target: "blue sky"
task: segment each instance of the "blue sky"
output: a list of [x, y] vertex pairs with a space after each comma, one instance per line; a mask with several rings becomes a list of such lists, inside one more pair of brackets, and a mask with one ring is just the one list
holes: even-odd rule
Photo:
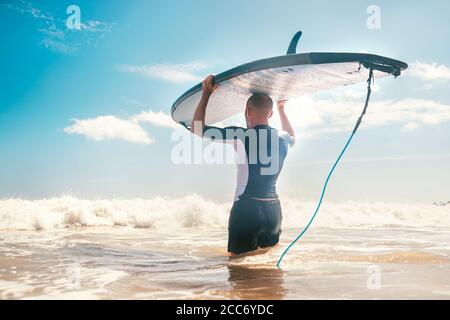
[[[329, 198], [336, 201], [355, 200], [425, 202], [447, 200], [450, 196], [450, 62], [448, 41], [450, 29], [448, 1], [421, 2], [361, 1], [92, 1], [7, 1], [0, 1], [1, 44], [0, 76], [0, 197], [41, 198], [69, 194], [81, 197], [128, 197], [177, 196], [193, 193], [220, 200], [232, 200], [235, 174], [232, 165], [208, 165], [177, 166], [171, 162], [170, 152], [174, 144], [170, 139], [173, 127], [169, 117], [170, 107], [174, 100], [208, 73], [218, 73], [242, 63], [285, 53], [293, 33], [300, 29], [304, 34], [299, 47], [302, 52], [323, 51], [370, 52], [402, 60], [411, 65], [409, 72], [397, 79], [384, 79], [377, 81], [367, 120], [338, 170], [329, 189]], [[279, 184], [280, 194], [308, 200], [316, 199], [330, 165], [342, 147], [363, 102], [364, 86], [356, 86], [345, 91], [329, 92], [293, 101], [287, 110], [293, 115], [299, 138], [289, 157]], [[68, 30], [65, 24], [67, 7], [74, 4], [81, 8], [81, 30]], [[367, 7], [373, 3], [381, 9], [381, 29], [367, 29]]]

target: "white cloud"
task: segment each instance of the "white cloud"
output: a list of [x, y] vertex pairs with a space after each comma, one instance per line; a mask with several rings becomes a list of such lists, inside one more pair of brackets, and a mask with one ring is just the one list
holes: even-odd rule
[[149, 78], [160, 79], [166, 81], [178, 83], [181, 82], [189, 82], [198, 81], [202, 79], [194, 73], [198, 70], [206, 68], [206, 65], [201, 62], [197, 61], [183, 64], [169, 64], [169, 63], [149, 65], [118, 65], [119, 70], [126, 72], [137, 74]]
[[121, 140], [134, 143], [149, 144], [153, 143], [154, 141], [148, 134], [148, 133], [137, 124], [131, 121], [120, 119], [114, 116], [108, 115], [110, 116], [101, 116], [94, 118], [86, 119], [82, 120], [78, 119], [73, 119], [74, 123], [70, 126], [65, 128], [64, 131], [69, 134], [76, 134], [83, 135], [86, 137], [95, 141], [112, 140]]
[[150, 144], [155, 142], [141, 126], [140, 124], [144, 123], [159, 127], [165, 127], [174, 129], [178, 129], [179, 127], [172, 119], [169, 115], [161, 111], [157, 112], [149, 110], [131, 116], [127, 119], [122, 119], [112, 115], [100, 116], [94, 118], [84, 119], [73, 119], [74, 123], [70, 126], [65, 128], [64, 131], [69, 134], [77, 134], [82, 135], [94, 141], [115, 140], [121, 140], [135, 143]]
[[84, 23], [81, 23], [81, 29], [89, 32], [96, 33], [103, 33], [110, 32], [113, 27], [116, 24], [112, 23], [108, 23], [100, 21], [97, 21], [89, 20]]
[[51, 14], [43, 12], [41, 9], [34, 7], [32, 3], [24, 1], [17, 1], [13, 2], [8, 2], [1, 4], [3, 5], [10, 9], [14, 10], [22, 14], [28, 14], [37, 19], [50, 20], [54, 20], [53, 16]]
[[49, 37], [45, 37], [41, 42], [41, 45], [46, 48], [51, 50], [51, 51], [68, 54], [72, 53], [76, 51], [76, 48], [72, 46], [68, 45], [67, 45], [63, 42], [55, 40]]
[[409, 68], [406, 73], [408, 76], [421, 79], [422, 80], [426, 80], [430, 81], [437, 80], [450, 80], [450, 68], [444, 65], [439, 65], [436, 63], [425, 63], [417, 61], [415, 63], [411, 64]]
[[[365, 84], [363, 85], [355, 86], [352, 88], [345, 87], [340, 90], [337, 91], [341, 93], [339, 93], [332, 95], [339, 98], [348, 99], [359, 99], [361, 100], [365, 98], [367, 92], [366, 91], [366, 86]], [[372, 93], [376, 93], [380, 91], [381, 89], [380, 85], [376, 83], [375, 83], [371, 85], [371, 87]]]
[[[361, 99], [355, 100], [350, 99], [334, 98], [321, 99], [310, 97], [302, 97], [288, 101], [287, 108], [287, 112], [294, 126], [300, 128], [303, 136], [308, 138], [326, 136], [336, 133], [350, 131], [354, 126], [363, 106]], [[374, 101], [370, 102], [368, 110], [361, 126], [362, 129], [378, 127], [388, 125], [395, 125], [402, 126], [405, 131], [413, 131], [421, 125], [435, 125], [447, 122], [450, 122], [450, 105], [443, 104], [432, 100], [418, 99], [402, 99], [400, 100], [392, 100]], [[275, 126], [279, 126], [277, 117], [274, 117]]]
[[405, 124], [403, 128], [404, 128], [405, 131], [411, 131], [415, 130], [418, 126], [417, 123], [413, 122], [408, 122], [410, 123]]
[[63, 40], [65, 36], [65, 32], [53, 24], [52, 24], [45, 28], [38, 29], [38, 31], [45, 35], [46, 35], [46, 39], [50, 39]]
[[43, 47], [55, 52], [70, 54], [75, 52], [84, 45], [95, 43], [96, 39], [103, 36], [112, 29], [115, 24], [98, 21], [87, 20], [81, 24], [81, 30], [68, 30], [65, 25], [67, 17], [58, 18], [49, 12], [45, 12], [30, 2], [22, 1], [15, 1], [3, 4], [4, 6], [21, 14], [29, 16], [39, 21], [43, 27], [36, 29], [44, 36], [40, 43]]
[[155, 126], [172, 128], [175, 129], [179, 128], [179, 125], [176, 124], [171, 117], [171, 116], [161, 111], [157, 112], [155, 112], [150, 110], [148, 111], [144, 111], [131, 117], [131, 121], [139, 123], [146, 123], [151, 124]]

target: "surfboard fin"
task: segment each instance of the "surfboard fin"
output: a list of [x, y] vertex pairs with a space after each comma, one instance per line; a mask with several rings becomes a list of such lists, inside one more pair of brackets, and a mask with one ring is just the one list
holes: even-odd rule
[[286, 54], [288, 55], [291, 54], [296, 54], [297, 45], [301, 36], [302, 36], [302, 31], [298, 31], [294, 36], [291, 41]]

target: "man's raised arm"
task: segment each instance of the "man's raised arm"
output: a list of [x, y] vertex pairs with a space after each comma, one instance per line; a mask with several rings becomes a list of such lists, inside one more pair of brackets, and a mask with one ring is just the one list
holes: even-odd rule
[[214, 75], [209, 75], [202, 83], [202, 96], [194, 114], [191, 124], [191, 132], [201, 137], [202, 138], [205, 125], [205, 120], [206, 110], [210, 97], [214, 91], [218, 86], [213, 84]]
[[282, 130], [288, 132], [291, 137], [295, 139], [295, 132], [285, 112], [285, 106], [286, 100], [282, 100], [284, 101], [278, 101], [277, 104], [278, 109], [281, 123], [282, 129]]

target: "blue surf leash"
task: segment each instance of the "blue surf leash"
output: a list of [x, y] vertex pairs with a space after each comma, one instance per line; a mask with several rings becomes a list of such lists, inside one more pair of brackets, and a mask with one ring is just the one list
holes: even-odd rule
[[277, 267], [280, 268], [280, 265], [284, 257], [293, 246], [299, 241], [309, 228], [313, 222], [320, 208], [323, 201], [326, 190], [331, 177], [334, 171], [344, 154], [351, 142], [360, 125], [368, 107], [370, 97], [371, 93], [371, 86], [373, 79], [373, 70], [371, 67], [369, 70], [369, 76], [367, 82], [367, 94], [365, 104], [362, 112], [348, 140], [337, 159], [334, 163], [327, 177], [323, 187], [319, 201], [313, 215], [310, 219], [308, 223], [301, 232], [288, 246], [284, 251], [280, 257], [277, 263]]

